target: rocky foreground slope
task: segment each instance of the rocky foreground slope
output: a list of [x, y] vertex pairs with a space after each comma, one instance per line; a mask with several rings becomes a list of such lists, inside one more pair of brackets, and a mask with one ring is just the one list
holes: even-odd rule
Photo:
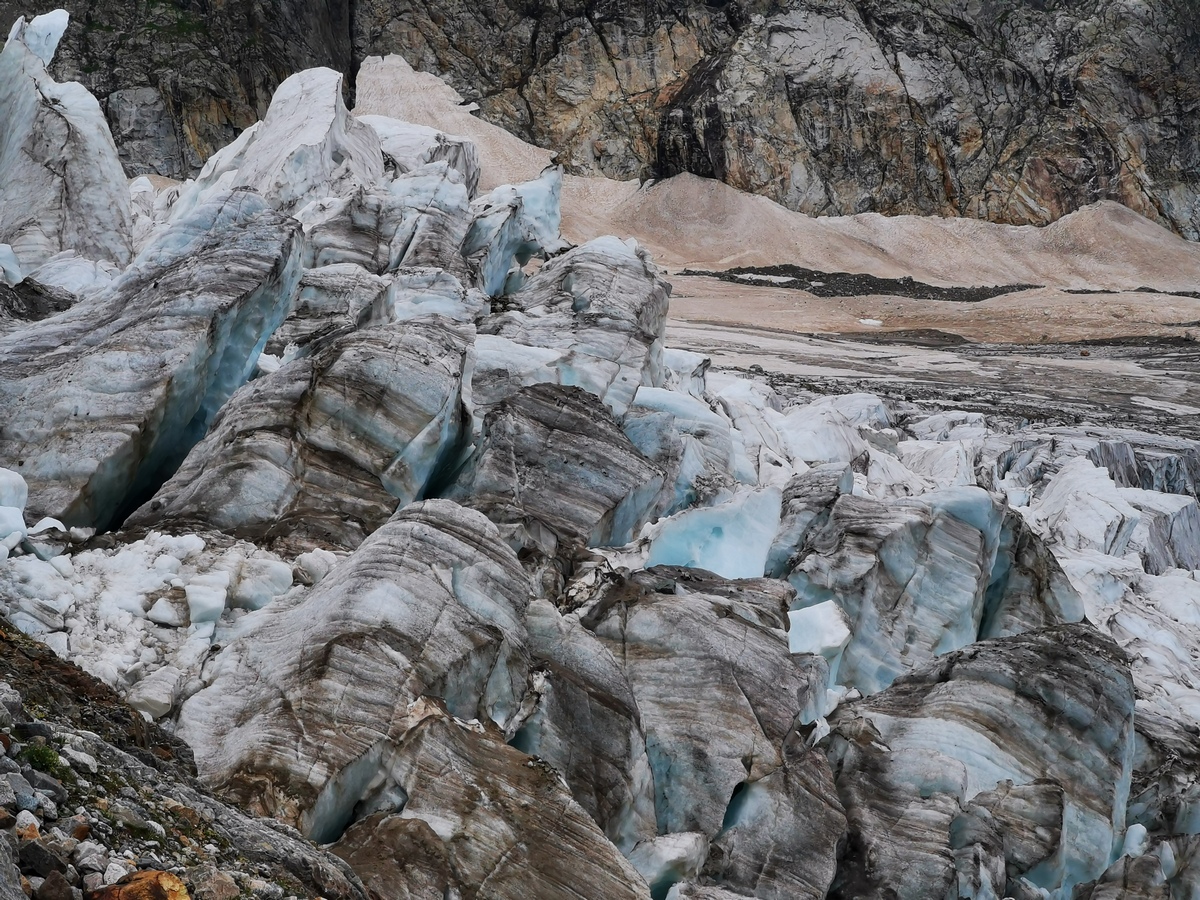
[[[184, 177], [265, 113], [273, 92], [287, 76], [310, 65], [329, 65], [354, 79], [367, 56], [400, 52], [417, 68], [443, 76], [490, 120], [558, 153], [569, 171], [627, 178], [691, 173], [713, 177], [804, 212], [962, 215], [1000, 222], [1044, 224], [1097, 199], [1114, 199], [1191, 238], [1200, 234], [1197, 194], [1198, 12], [1189, 0], [1128, 0], [964, 3], [951, 0], [809, 0], [730, 2], [417, 3], [404, 0], [316, 3], [300, 0], [241, 7], [78, 0], [68, 6], [75, 20], [55, 65], [56, 75], [79, 79], [100, 98], [128, 173]], [[2, 0], [0, 21], [38, 12], [22, 0]]]
[[[311, 68], [284, 81], [265, 115], [183, 184], [126, 183], [99, 105], [83, 90], [57, 85], [45, 70], [66, 23], [54, 14], [18, 24], [0, 58], [13, 149], [0, 154], [9, 240], [0, 250], [0, 605], [12, 624], [108, 687], [59, 669], [91, 703], [47, 702], [39, 668], [0, 662], [11, 723], [3, 765], [19, 811], [2, 839], [46, 900], [53, 890], [130, 898], [133, 878], [201, 898], [217, 881], [254, 896], [572, 898], [1181, 898], [1197, 896], [1200, 645], [1200, 442], [1089, 425], [1057, 426], [870, 396], [779, 393], [763, 377], [715, 371], [706, 356], [665, 346], [670, 285], [642, 246], [606, 236], [573, 247], [560, 236], [562, 170], [481, 193], [479, 150], [463, 138], [381, 115], [351, 117], [337, 71]], [[83, 825], [102, 837], [103, 872], [82, 862]], [[88, 759], [121, 784], [88, 791]], [[105, 184], [112, 202], [97, 210], [77, 187]], [[51, 189], [22, 190], [28, 167], [41, 165]], [[218, 803], [190, 784], [185, 748]], [[61, 860], [61, 878], [34, 871], [51, 853]], [[155, 725], [125, 718], [118, 696]]]

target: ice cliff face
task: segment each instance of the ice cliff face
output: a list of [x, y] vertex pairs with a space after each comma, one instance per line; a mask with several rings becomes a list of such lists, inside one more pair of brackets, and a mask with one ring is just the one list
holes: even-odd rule
[[[126, 183], [91, 143], [88, 174], [127, 196], [133, 224], [122, 232], [107, 209], [66, 206], [94, 235], [126, 235], [131, 258], [119, 259], [61, 227], [63, 206], [29, 207], [30, 222], [73, 254], [26, 262], [21, 240], [0, 250], [0, 607], [13, 624], [88, 671], [192, 748], [204, 783], [254, 814], [275, 817], [339, 856], [378, 897], [963, 898], [1192, 897], [1198, 893], [1200, 616], [1200, 443], [1132, 431], [1045, 427], [858, 394], [783, 397], [762, 378], [713, 371], [707, 357], [666, 347], [669, 284], [643, 247], [606, 236], [572, 248], [560, 235], [562, 170], [480, 194], [481, 154], [466, 140], [382, 117], [352, 117], [336, 71], [315, 68], [287, 79], [266, 114], [184, 184]], [[44, 68], [62, 21], [16, 28], [3, 57]], [[34, 142], [19, 160], [0, 155], [0, 186], [45, 163]], [[14, 135], [55, 106], [41, 100], [15, 109]], [[330, 865], [312, 848], [288, 850], [295, 867]]]
[[[967, 4], [945, 0], [798, 0], [717, 4], [600, 2], [429, 5], [400, 0], [328, 5], [294, 0], [238, 16], [227, 10], [157, 9], [148, 17], [106, 0], [79, 0], [55, 72], [81, 81], [100, 97], [129, 173], [184, 177], [266, 112], [273, 90], [290, 74], [313, 65], [331, 66], [352, 79], [367, 56], [400, 52], [413, 66], [445, 78], [489, 119], [558, 154], [569, 170], [621, 178], [689, 172], [719, 179], [808, 213], [952, 214], [1013, 223], [1046, 223], [1097, 199], [1114, 199], [1194, 239], [1200, 230], [1196, 198], [1197, 9], [1185, 0]], [[30, 10], [4, 0], [0, 21]]]

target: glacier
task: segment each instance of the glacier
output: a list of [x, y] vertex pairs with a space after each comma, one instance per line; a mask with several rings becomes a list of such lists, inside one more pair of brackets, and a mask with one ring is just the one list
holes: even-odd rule
[[[263, 117], [183, 184], [123, 178], [99, 104], [78, 85], [56, 85], [46, 71], [68, 20], [62, 11], [16, 25], [0, 58], [0, 107], [15, 125], [0, 140], [0, 614], [119, 693], [144, 719], [188, 742], [205, 785], [331, 849], [379, 896], [458, 896], [602, 898], [1169, 898], [1198, 896], [1200, 724], [1200, 441], [1126, 429], [1045, 424], [856, 392], [824, 395], [669, 344], [670, 274], [632, 238], [566, 239], [563, 197], [580, 185], [557, 164], [516, 185], [487, 181], [488, 147], [455, 132], [347, 108], [339, 73], [312, 68], [284, 80]], [[64, 120], [72, 127], [63, 169], [44, 144]], [[359, 95], [379, 94], [385, 66], [364, 66]]]

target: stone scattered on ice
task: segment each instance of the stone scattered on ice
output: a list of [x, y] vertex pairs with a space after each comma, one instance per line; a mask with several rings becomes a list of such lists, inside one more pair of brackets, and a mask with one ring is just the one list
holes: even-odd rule
[[58, 9], [28, 23], [18, 18], [0, 55], [0, 159], [0, 243], [7, 244], [26, 274], [62, 250], [71, 250], [84, 257], [127, 266], [132, 256], [130, 202], [124, 174], [104, 113], [96, 99], [79, 83], [58, 84], [46, 70], [67, 24], [67, 13]]

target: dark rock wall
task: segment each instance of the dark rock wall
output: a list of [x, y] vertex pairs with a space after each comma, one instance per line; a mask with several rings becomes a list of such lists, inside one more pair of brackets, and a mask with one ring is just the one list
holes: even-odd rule
[[[1188, 0], [800, 0], [709, 3], [660, 0], [445, 0], [282, 0], [224, 5], [199, 0], [149, 4], [116, 0], [68, 0], [73, 22], [56, 63], [57, 75], [79, 78], [105, 101], [128, 171], [184, 175], [263, 112], [271, 90], [287, 73], [322, 64], [351, 73], [364, 55], [400, 52], [416, 67], [443, 75], [489, 119], [540, 145], [556, 148], [568, 170], [623, 178], [666, 176], [686, 171], [717, 178], [813, 215], [858, 213], [966, 215], [1000, 222], [1044, 224], [1093, 201], [1112, 198], [1191, 238], [1200, 237], [1200, 7]], [[0, 0], [0, 21], [33, 11], [26, 0]]]

